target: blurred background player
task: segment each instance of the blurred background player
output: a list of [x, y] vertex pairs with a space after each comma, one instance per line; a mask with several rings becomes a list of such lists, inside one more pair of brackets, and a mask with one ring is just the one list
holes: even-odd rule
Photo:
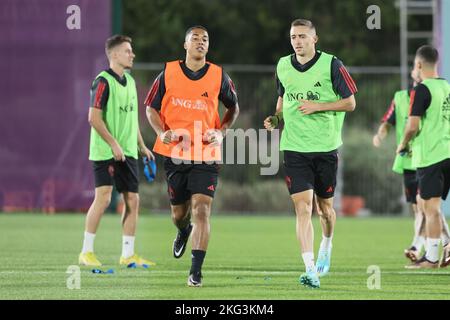
[[[424, 210], [426, 221], [426, 252], [424, 256], [410, 267], [415, 268], [437, 268], [439, 264], [439, 246], [442, 227], [441, 210], [441, 199], [446, 199], [450, 186], [450, 86], [447, 80], [440, 78], [437, 71], [438, 51], [432, 46], [424, 45], [417, 50], [414, 63], [414, 70], [423, 81], [412, 90], [410, 98], [410, 112], [403, 140], [396, 149], [399, 154], [408, 148], [408, 144], [412, 141], [412, 165], [417, 168], [419, 183], [420, 196], [424, 202]], [[450, 264], [449, 244], [444, 247], [442, 260], [440, 266], [444, 267]]]
[[[345, 112], [353, 111], [356, 105], [354, 95], [357, 91], [355, 83], [340, 60], [334, 56], [314, 49], [318, 39], [313, 22], [302, 19], [297, 19], [291, 23], [290, 38], [294, 53], [280, 59], [277, 66], [278, 101], [275, 115], [267, 118], [264, 122], [265, 129], [272, 130], [283, 118], [284, 124], [280, 145], [280, 150], [284, 151], [284, 164], [287, 184], [296, 212], [296, 231], [307, 273], [301, 274], [299, 282], [307, 286], [320, 287], [319, 277], [328, 273], [331, 261], [332, 240], [336, 216], [333, 205], [338, 162], [337, 148], [342, 145], [341, 134]], [[322, 240], [318, 254], [317, 265], [314, 264], [313, 244], [314, 240], [313, 228], [311, 219], [314, 193], [317, 197], [318, 211], [322, 228]]]
[[[197, 287], [202, 286], [202, 266], [206, 253], [210, 235], [210, 222], [211, 208], [218, 181], [218, 163], [221, 159], [220, 147], [226, 130], [232, 126], [239, 113], [237, 97], [233, 82], [221, 67], [206, 61], [209, 45], [209, 36], [205, 27], [197, 26], [187, 29], [184, 46], [186, 53], [185, 61], [174, 61], [166, 63], [165, 68], [155, 80], [145, 102], [148, 120], [158, 137], [153, 150], [164, 157], [164, 166], [167, 176], [168, 192], [171, 204], [172, 221], [178, 229], [178, 233], [173, 243], [173, 256], [179, 259], [184, 253], [189, 236], [192, 231], [192, 263], [187, 282], [188, 286]], [[219, 99], [227, 109], [221, 122], [218, 113]], [[191, 213], [195, 224], [191, 224]]]
[[135, 81], [125, 70], [131, 69], [135, 55], [132, 50], [130, 36], [116, 35], [106, 40], [105, 50], [110, 64], [110, 68], [100, 73], [93, 82], [91, 93], [91, 100], [89, 114], [89, 122], [91, 126], [91, 133], [89, 158], [93, 163], [93, 167], [95, 179], [95, 197], [86, 217], [84, 239], [82, 251], [79, 256], [79, 264], [89, 266], [100, 266], [101, 263], [94, 254], [94, 240], [100, 220], [111, 200], [113, 184], [123, 196], [125, 204], [122, 220], [123, 237], [122, 242], [122, 252], [119, 262], [123, 266], [132, 263], [139, 265], [154, 265], [154, 263], [139, 256], [134, 251], [134, 245], [139, 206], [138, 183], [138, 152], [150, 159], [154, 159], [153, 154], [145, 145], [140, 132], [138, 121], [138, 102]]
[[[411, 150], [401, 155], [397, 153], [393, 166], [393, 171], [403, 175], [406, 202], [410, 203], [415, 216], [414, 229], [414, 236], [410, 247], [404, 250], [405, 256], [413, 262], [416, 262], [419, 258], [426, 241], [425, 236], [425, 218], [423, 212], [423, 202], [417, 194], [418, 190], [418, 180], [416, 174], [416, 170], [412, 165], [412, 157]], [[422, 81], [418, 76], [416, 70], [412, 69], [410, 74], [413, 81], [412, 86], [409, 90], [401, 90], [396, 92], [390, 106], [382, 119], [382, 122], [373, 138], [373, 145], [378, 148], [389, 132], [391, 127], [395, 125], [397, 146], [403, 139], [406, 123], [408, 118], [410, 103], [410, 91]], [[443, 229], [441, 235], [441, 239], [444, 244], [449, 244], [449, 239], [448, 226], [444, 216], [441, 214]]]

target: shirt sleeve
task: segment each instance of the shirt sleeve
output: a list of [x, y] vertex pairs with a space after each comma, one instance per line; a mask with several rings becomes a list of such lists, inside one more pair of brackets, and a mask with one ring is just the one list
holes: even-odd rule
[[275, 74], [276, 84], [278, 96], [282, 98], [284, 96], [285, 90], [285, 89], [278, 77], [277, 74]]
[[238, 102], [237, 94], [234, 83], [231, 79], [228, 74], [223, 71], [221, 87], [218, 99], [223, 103], [226, 108], [234, 107]]
[[90, 93], [90, 107], [105, 110], [108, 101], [109, 95], [109, 87], [108, 83], [106, 79], [102, 77], [98, 77], [94, 82], [91, 88]]
[[389, 107], [384, 115], [381, 120], [381, 122], [386, 122], [394, 126], [395, 126], [396, 122], [395, 113], [395, 103], [393, 99]]
[[163, 97], [164, 97], [166, 91], [164, 77], [164, 71], [162, 71], [157, 77], [154, 81], [146, 97], [145, 102], [145, 106], [148, 106], [160, 111]]
[[425, 85], [421, 84], [420, 84], [414, 88], [411, 92], [410, 97], [410, 115], [413, 116], [423, 116], [430, 105], [431, 101], [431, 94], [429, 90]]
[[354, 94], [358, 91], [355, 83], [353, 79], [341, 61], [335, 57], [333, 57], [331, 67], [332, 83], [334, 92], [344, 99], [349, 97]]

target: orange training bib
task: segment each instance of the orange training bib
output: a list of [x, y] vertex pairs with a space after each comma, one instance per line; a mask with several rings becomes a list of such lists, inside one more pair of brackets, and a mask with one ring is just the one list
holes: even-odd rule
[[174, 130], [176, 134], [180, 137], [179, 140], [166, 145], [158, 137], [153, 149], [156, 153], [176, 159], [200, 161], [221, 161], [221, 147], [211, 147], [208, 143], [203, 141], [204, 134], [209, 129], [220, 129], [220, 119], [218, 111], [218, 107], [219, 103], [218, 98], [220, 91], [222, 76], [222, 68], [211, 63], [205, 75], [200, 80], [191, 80], [184, 74], [179, 61], [167, 62], [164, 74], [165, 80], [166, 91], [162, 101], [160, 116], [165, 130]]

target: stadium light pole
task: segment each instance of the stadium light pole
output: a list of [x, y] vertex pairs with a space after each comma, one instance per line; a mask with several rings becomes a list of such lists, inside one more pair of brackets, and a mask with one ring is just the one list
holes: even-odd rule
[[123, 19], [122, 0], [111, 0], [112, 4], [111, 12], [112, 24], [112, 34], [118, 34], [122, 33], [122, 25]]
[[400, 72], [401, 76], [401, 89], [407, 89], [408, 83], [408, 46], [407, 23], [408, 25], [407, 17], [407, 13], [408, 7], [407, 0], [400, 0], [399, 4], [400, 14], [400, 52], [401, 68]]
[[[448, 80], [450, 79], [450, 59], [446, 58], [450, 55], [450, 2], [445, 0], [438, 0], [434, 3], [434, 7], [433, 9], [435, 14], [434, 16], [435, 18], [433, 22], [434, 32], [434, 44], [438, 50], [440, 55], [441, 59], [439, 59], [439, 72], [440, 76]], [[449, 197], [444, 201], [442, 203], [442, 211], [446, 217], [450, 217], [450, 199]]]

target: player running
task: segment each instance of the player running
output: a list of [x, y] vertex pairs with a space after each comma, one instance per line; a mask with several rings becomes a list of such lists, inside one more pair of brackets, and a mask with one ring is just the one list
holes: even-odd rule
[[[327, 274], [330, 268], [333, 234], [336, 216], [333, 206], [333, 199], [335, 190], [338, 161], [338, 147], [342, 145], [341, 134], [345, 112], [354, 111], [356, 104], [354, 95], [357, 91], [356, 85], [340, 60], [330, 54], [317, 50], [315, 46], [318, 40], [315, 28], [311, 21], [298, 19], [291, 23], [290, 38], [294, 53], [280, 59], [277, 66], [278, 98], [275, 115], [267, 118], [264, 122], [265, 129], [272, 130], [283, 118], [284, 124], [280, 145], [280, 150], [284, 151], [284, 165], [287, 185], [296, 210], [296, 232], [306, 270], [299, 278], [300, 283], [310, 287], [320, 287], [319, 277]], [[316, 194], [322, 229], [322, 238], [316, 266], [314, 262], [313, 244], [314, 238], [311, 218], [314, 192]]]
[[[403, 175], [406, 202], [410, 203], [415, 216], [414, 227], [414, 235], [412, 243], [410, 247], [404, 250], [404, 255], [414, 263], [418, 260], [425, 244], [425, 222], [423, 211], [423, 202], [417, 194], [418, 190], [418, 180], [416, 174], [416, 169], [412, 165], [412, 153], [397, 154], [393, 166], [393, 171]], [[391, 127], [395, 125], [397, 146], [403, 139], [406, 123], [408, 117], [410, 102], [410, 95], [411, 90], [401, 90], [396, 92], [389, 108], [383, 117], [382, 122], [373, 138], [373, 145], [378, 148], [389, 132]], [[444, 216], [441, 216], [443, 227], [441, 238], [444, 244], [449, 244], [449, 239], [448, 226]], [[421, 81], [414, 69], [411, 72], [411, 77], [413, 81], [413, 87], [417, 86]]]
[[[398, 153], [407, 151], [412, 139], [412, 165], [417, 168], [419, 183], [420, 196], [424, 201], [424, 210], [426, 222], [426, 254], [409, 268], [437, 268], [439, 264], [439, 248], [442, 225], [440, 208], [442, 199], [446, 199], [450, 186], [450, 86], [447, 80], [440, 78], [437, 71], [438, 51], [432, 46], [426, 45], [419, 48], [416, 53], [414, 68], [423, 81], [412, 90], [410, 98], [410, 112], [403, 139], [397, 149]], [[450, 264], [450, 246], [446, 245], [444, 249], [442, 260], [440, 266], [444, 267]]]
[[125, 70], [131, 69], [135, 55], [132, 50], [131, 43], [131, 38], [121, 35], [115, 35], [108, 39], [105, 46], [107, 56], [110, 64], [110, 68], [100, 73], [93, 82], [91, 93], [91, 100], [89, 114], [89, 122], [91, 126], [90, 147], [89, 158], [93, 163], [95, 182], [95, 198], [87, 214], [85, 228], [83, 247], [79, 257], [79, 264], [89, 266], [100, 266], [101, 263], [94, 254], [94, 241], [100, 220], [110, 202], [114, 183], [118, 191], [123, 194], [124, 200], [126, 205], [122, 217], [122, 228], [123, 232], [122, 247], [122, 254], [119, 261], [120, 265], [128, 265], [132, 263], [139, 265], [155, 265], [152, 261], [144, 259], [134, 252], [134, 245], [139, 206], [138, 183], [138, 150], [142, 156], [154, 159], [153, 154], [145, 145], [140, 132], [138, 121], [138, 105], [135, 81]]
[[[178, 233], [173, 243], [173, 256], [179, 259], [184, 253], [189, 236], [192, 231], [192, 262], [187, 284], [192, 287], [202, 286], [202, 267], [210, 236], [210, 222], [211, 208], [218, 181], [218, 166], [217, 162], [221, 161], [221, 144], [227, 129], [232, 126], [239, 113], [238, 101], [234, 85], [229, 76], [219, 66], [206, 61], [209, 45], [209, 36], [205, 27], [197, 26], [187, 29], [184, 46], [186, 53], [185, 61], [174, 61], [166, 63], [165, 68], [155, 80], [144, 103], [147, 107], [147, 117], [158, 138], [153, 150], [164, 157], [164, 166], [167, 176], [168, 192], [171, 204], [172, 221], [178, 229]], [[221, 122], [218, 114], [219, 100], [225, 105], [226, 111]], [[191, 225], [191, 213], [195, 223]]]

